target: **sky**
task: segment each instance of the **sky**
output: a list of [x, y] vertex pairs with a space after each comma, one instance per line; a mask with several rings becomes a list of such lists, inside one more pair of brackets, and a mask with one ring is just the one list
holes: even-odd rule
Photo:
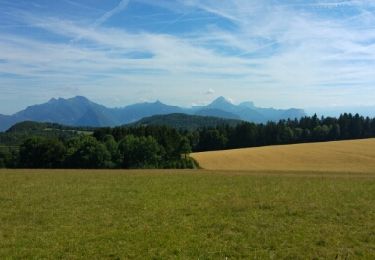
[[253, 100], [257, 106], [284, 108], [292, 107], [307, 108], [312, 107], [375, 106], [375, 1], [369, 0], [214, 0], [0, 0], [0, 114], [11, 114], [30, 105], [46, 102], [53, 97], [72, 97], [80, 94], [94, 101], [110, 107], [120, 107], [132, 103], [159, 100], [169, 104], [184, 106], [207, 104], [218, 96], [224, 96], [236, 103]]

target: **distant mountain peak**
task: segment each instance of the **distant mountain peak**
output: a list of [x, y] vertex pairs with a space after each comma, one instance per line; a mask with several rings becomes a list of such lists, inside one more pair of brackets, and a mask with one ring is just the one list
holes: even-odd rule
[[221, 96], [217, 98], [211, 103], [226, 103], [233, 104], [231, 101], [223, 96]]
[[208, 107], [213, 108], [223, 109], [224, 108], [230, 108], [234, 106], [235, 106], [231, 101], [226, 98], [222, 96], [221, 96], [216, 99], [210, 104], [209, 103]]
[[74, 100], [82, 102], [91, 102], [89, 99], [83, 96], [78, 96], [80, 95], [76, 96], [70, 99], [73, 100]]
[[61, 97], [57, 98], [52, 98], [47, 102], [50, 103], [62, 102], [73, 101], [82, 102], [86, 103], [91, 102], [89, 99], [83, 96], [74, 96], [76, 97], [68, 98], [66, 99]]

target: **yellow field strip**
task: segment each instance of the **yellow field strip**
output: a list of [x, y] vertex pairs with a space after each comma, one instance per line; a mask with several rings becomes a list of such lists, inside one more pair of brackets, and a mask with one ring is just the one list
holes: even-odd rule
[[220, 151], [197, 153], [191, 155], [200, 165], [203, 169], [212, 170], [250, 170], [283, 171], [325, 171], [358, 172], [368, 172], [375, 173], [375, 139], [364, 139], [362, 140], [357, 140], [315, 143], [272, 146]]

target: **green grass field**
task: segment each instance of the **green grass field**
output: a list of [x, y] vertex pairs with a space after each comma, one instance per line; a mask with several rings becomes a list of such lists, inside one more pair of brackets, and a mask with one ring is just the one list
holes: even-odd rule
[[0, 258], [65, 258], [150, 259], [166, 259], [170, 258], [189, 259], [236, 259], [241, 258], [266, 259], [373, 259], [375, 255], [375, 175], [362, 173], [353, 174], [298, 172], [291, 173], [273, 172], [147, 171], [93, 171], [3, 170], [0, 174]]

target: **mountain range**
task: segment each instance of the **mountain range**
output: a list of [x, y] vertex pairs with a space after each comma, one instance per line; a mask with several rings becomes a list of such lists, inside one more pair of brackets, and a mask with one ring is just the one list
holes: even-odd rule
[[115, 126], [133, 123], [143, 118], [158, 115], [177, 114], [175, 113], [202, 116], [207, 116], [248, 121], [258, 123], [264, 123], [268, 121], [276, 121], [289, 118], [299, 118], [306, 115], [303, 109], [287, 109], [261, 108], [257, 107], [251, 102], [246, 102], [236, 105], [232, 103], [223, 97], [219, 97], [210, 104], [206, 106], [194, 106], [190, 108], [184, 108], [176, 106], [171, 106], [158, 101], [151, 103], [140, 103], [119, 108], [109, 108], [93, 102], [82, 96], [78, 96], [68, 99], [59, 98], [57, 99], [53, 98], [47, 102], [42, 104], [30, 106], [23, 110], [11, 115], [0, 115], [0, 131], [4, 131], [16, 123], [24, 121], [49, 122], [73, 126], [87, 126], [94, 127]]

